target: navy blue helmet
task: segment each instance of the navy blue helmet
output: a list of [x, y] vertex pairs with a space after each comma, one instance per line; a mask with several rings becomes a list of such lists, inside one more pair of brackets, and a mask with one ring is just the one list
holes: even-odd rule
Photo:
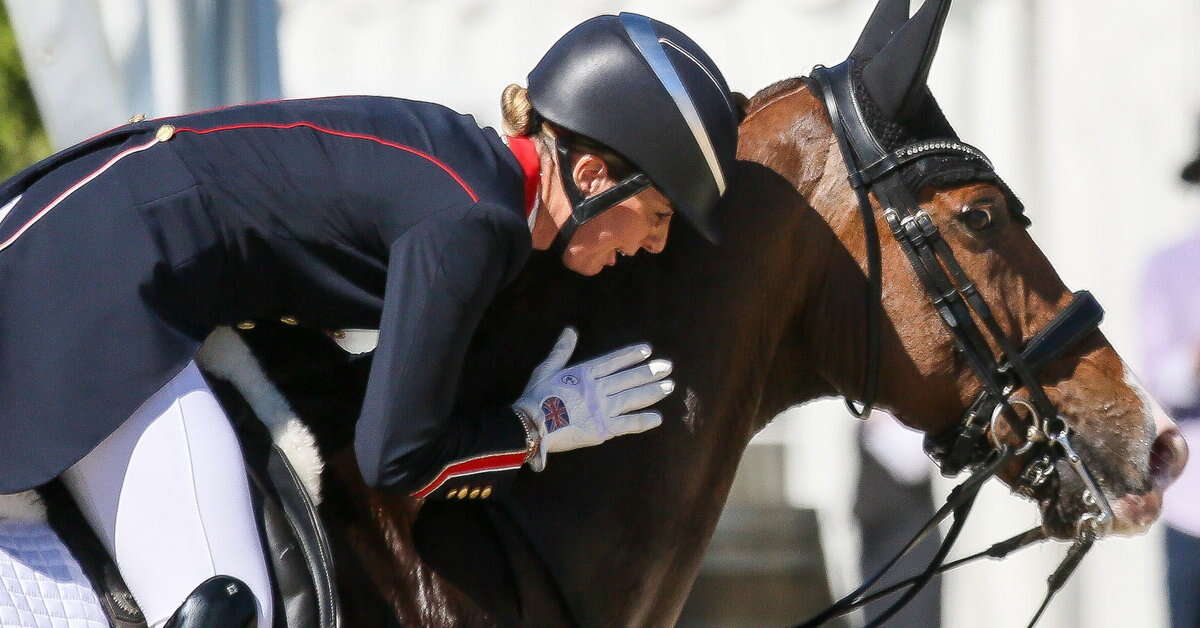
[[571, 177], [563, 176], [574, 208], [567, 235], [577, 226], [650, 184], [660, 189], [677, 211], [712, 242], [718, 237], [714, 216], [715, 206], [727, 188], [735, 159], [738, 117], [727, 83], [713, 62], [697, 44], [675, 28], [642, 15], [625, 13], [595, 17], [579, 24], [557, 41], [528, 76], [529, 99], [538, 113], [552, 123], [610, 147], [639, 170], [615, 189], [588, 199], [580, 199]]

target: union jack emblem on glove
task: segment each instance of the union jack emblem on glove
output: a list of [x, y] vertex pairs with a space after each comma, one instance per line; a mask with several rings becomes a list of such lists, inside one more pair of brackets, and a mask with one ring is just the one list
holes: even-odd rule
[[570, 422], [570, 418], [565, 404], [560, 398], [552, 396], [545, 399], [541, 405], [541, 409], [545, 418], [545, 425], [547, 433], [551, 433], [560, 428], [568, 426]]

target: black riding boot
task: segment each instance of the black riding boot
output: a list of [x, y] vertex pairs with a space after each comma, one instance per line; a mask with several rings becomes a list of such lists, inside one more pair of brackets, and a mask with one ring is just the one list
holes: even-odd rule
[[165, 624], [163, 628], [253, 628], [257, 618], [257, 604], [253, 593], [245, 583], [231, 576], [214, 576], [199, 585]]

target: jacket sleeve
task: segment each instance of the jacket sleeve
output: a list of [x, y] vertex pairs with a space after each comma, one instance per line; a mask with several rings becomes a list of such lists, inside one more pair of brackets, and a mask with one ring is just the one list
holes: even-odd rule
[[465, 352], [484, 311], [499, 290], [524, 263], [529, 251], [528, 227], [513, 211], [481, 203], [439, 211], [407, 229], [391, 243], [379, 341], [374, 356], [363, 406], [355, 434], [355, 453], [364, 479], [370, 486], [402, 492], [418, 497], [469, 499], [489, 498], [507, 486], [525, 459], [524, 426], [506, 404], [489, 411], [464, 415], [453, 414]]

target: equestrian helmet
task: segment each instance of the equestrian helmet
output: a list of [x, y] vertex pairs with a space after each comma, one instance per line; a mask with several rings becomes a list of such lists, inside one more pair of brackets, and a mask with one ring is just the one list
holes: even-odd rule
[[[738, 117], [729, 88], [715, 64], [697, 44], [675, 28], [642, 15], [623, 13], [596, 17], [579, 24], [557, 41], [528, 75], [528, 95], [535, 110], [547, 120], [567, 130], [602, 143], [625, 158], [668, 198], [674, 208], [711, 242], [718, 237], [714, 210], [732, 175], [736, 149]], [[574, 216], [580, 224], [593, 215]]]

